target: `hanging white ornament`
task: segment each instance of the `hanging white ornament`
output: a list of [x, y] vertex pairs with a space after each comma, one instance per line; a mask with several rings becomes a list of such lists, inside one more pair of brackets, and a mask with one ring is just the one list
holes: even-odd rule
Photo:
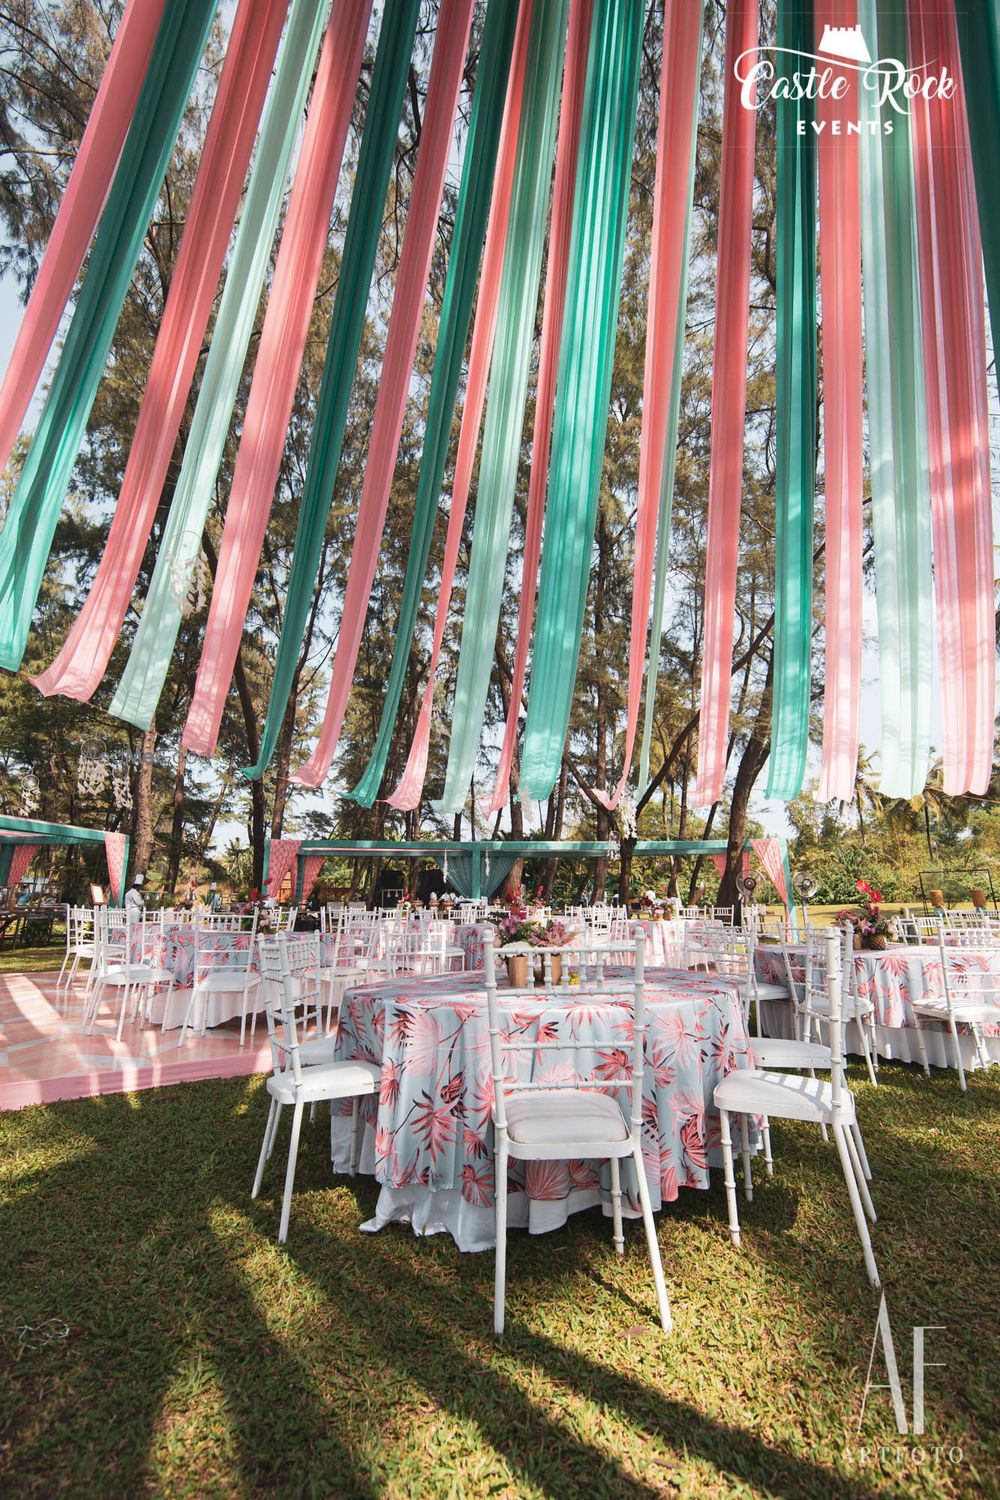
[[446, 851], [443, 858], [443, 865], [442, 869], [444, 882], [447, 884], [449, 876], [448, 854]]
[[40, 787], [37, 779], [32, 771], [27, 771], [22, 778], [21, 784], [20, 813], [22, 817], [32, 817], [38, 810], [40, 803]]
[[179, 539], [168, 555], [171, 595], [185, 619], [203, 607], [207, 597], [204, 562], [201, 553], [201, 538], [198, 533], [186, 532]]
[[111, 772], [111, 787], [113, 799], [116, 806], [125, 811], [130, 811], [132, 807], [131, 776], [128, 766], [113, 766]]
[[83, 742], [78, 762], [77, 779], [77, 791], [82, 796], [88, 797], [101, 795], [107, 786], [109, 770], [107, 750], [103, 741], [99, 739], [88, 739]]
[[635, 838], [637, 834], [637, 808], [636, 799], [631, 787], [627, 786], [624, 790], [618, 804], [620, 831], [620, 836], [622, 840]]

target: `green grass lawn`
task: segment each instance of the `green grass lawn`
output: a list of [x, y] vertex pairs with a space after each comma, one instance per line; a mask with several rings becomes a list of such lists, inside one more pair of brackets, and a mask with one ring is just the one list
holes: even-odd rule
[[[720, 1173], [707, 1194], [689, 1190], [657, 1219], [676, 1332], [660, 1336], [640, 1225], [629, 1225], [625, 1259], [613, 1255], [609, 1222], [593, 1211], [547, 1237], [510, 1237], [507, 1335], [498, 1344], [491, 1335], [493, 1255], [462, 1256], [447, 1237], [419, 1241], [402, 1225], [370, 1238], [357, 1231], [376, 1203], [372, 1180], [330, 1179], [326, 1115], [304, 1133], [289, 1244], [275, 1245], [287, 1123], [258, 1203], [248, 1198], [266, 1108], [261, 1079], [239, 1079], [42, 1107], [0, 1116], [0, 1495], [11, 1496], [735, 1496], [984, 1495], [997, 1492], [997, 1256], [998, 1075], [973, 1077], [963, 1098], [954, 1076], [886, 1065], [877, 1091], [855, 1079], [881, 1216], [874, 1233], [910, 1409], [912, 1325], [945, 1325], [927, 1337], [927, 1408], [925, 1436], [897, 1439], [886, 1392], [872, 1395], [860, 1441], [856, 1434], [878, 1300], [867, 1284], [835, 1152], [813, 1128], [775, 1124], [777, 1170], [746, 1209], [743, 1250], [730, 1248]], [[20, 1329], [62, 1319], [69, 1335], [31, 1348]], [[923, 1465], [893, 1448], [921, 1443]]]

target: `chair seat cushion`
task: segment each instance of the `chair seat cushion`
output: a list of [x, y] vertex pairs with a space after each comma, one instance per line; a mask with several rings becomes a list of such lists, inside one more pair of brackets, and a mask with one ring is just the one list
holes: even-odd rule
[[251, 988], [260, 982], [260, 974], [250, 973], [243, 969], [238, 968], [230, 970], [222, 969], [209, 971], [196, 978], [195, 989], [215, 993], [240, 993], [246, 988]]
[[759, 982], [755, 986], [755, 994], [760, 1001], [775, 1001], [786, 1000], [790, 998], [789, 987], [779, 984]]
[[603, 1092], [578, 1089], [554, 1089], [512, 1094], [505, 1101], [510, 1141], [523, 1145], [593, 1144], [628, 1141], [629, 1133], [621, 1108], [614, 1098]]
[[831, 1049], [822, 1043], [780, 1038], [754, 1038], [750, 1042], [755, 1065], [760, 1069], [782, 1071], [790, 1069], [828, 1069], [831, 1065]]
[[[343, 1098], [370, 1094], [378, 1090], [382, 1073], [377, 1066], [361, 1061], [331, 1061], [302, 1067], [301, 1097], [306, 1101]], [[295, 1077], [289, 1072], [267, 1078], [267, 1091], [281, 1104], [294, 1104], [296, 1097]]]
[[[714, 1099], [716, 1107], [732, 1112], [772, 1116], [778, 1118], [831, 1123], [833, 1110], [831, 1084], [823, 1080], [797, 1074], [736, 1069], [715, 1088]], [[841, 1093], [842, 1120], [846, 1125], [855, 1119], [854, 1099], [846, 1086]]]
[[[957, 999], [953, 1004], [952, 1010], [956, 1020], [972, 1024], [989, 1023], [1000, 1023], [1000, 1006], [985, 1000], [971, 999], [967, 1001]], [[916, 1013], [947, 1021], [948, 1017], [947, 1003], [943, 997], [939, 999], [934, 997], [913, 1002], [913, 1008]]]
[[312, 1066], [317, 1065], [323, 1065], [334, 1062], [336, 1058], [337, 1039], [333, 1037], [321, 1037], [313, 1038], [299, 1045], [299, 1056], [302, 1063]]

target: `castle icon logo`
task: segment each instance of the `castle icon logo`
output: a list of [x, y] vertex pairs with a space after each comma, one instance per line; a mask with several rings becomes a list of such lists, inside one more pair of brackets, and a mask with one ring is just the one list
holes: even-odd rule
[[860, 26], [837, 27], [826, 24], [818, 49], [819, 53], [859, 63], [871, 63], [871, 57]]

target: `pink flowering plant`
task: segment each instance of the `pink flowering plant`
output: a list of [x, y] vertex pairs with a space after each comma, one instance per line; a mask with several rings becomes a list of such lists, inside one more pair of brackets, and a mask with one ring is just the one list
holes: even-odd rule
[[849, 921], [854, 925], [856, 932], [861, 934], [863, 941], [879, 936], [888, 936], [891, 931], [890, 920], [881, 911], [882, 893], [874, 888], [866, 880], [858, 879], [857, 888], [861, 896], [858, 906], [844, 909], [837, 913], [836, 920], [839, 926]]
[[544, 940], [540, 935], [543, 930], [542, 924], [530, 918], [524, 905], [515, 905], [500, 915], [490, 917], [496, 928], [497, 938], [500, 945], [525, 944], [536, 947], [544, 945]]

